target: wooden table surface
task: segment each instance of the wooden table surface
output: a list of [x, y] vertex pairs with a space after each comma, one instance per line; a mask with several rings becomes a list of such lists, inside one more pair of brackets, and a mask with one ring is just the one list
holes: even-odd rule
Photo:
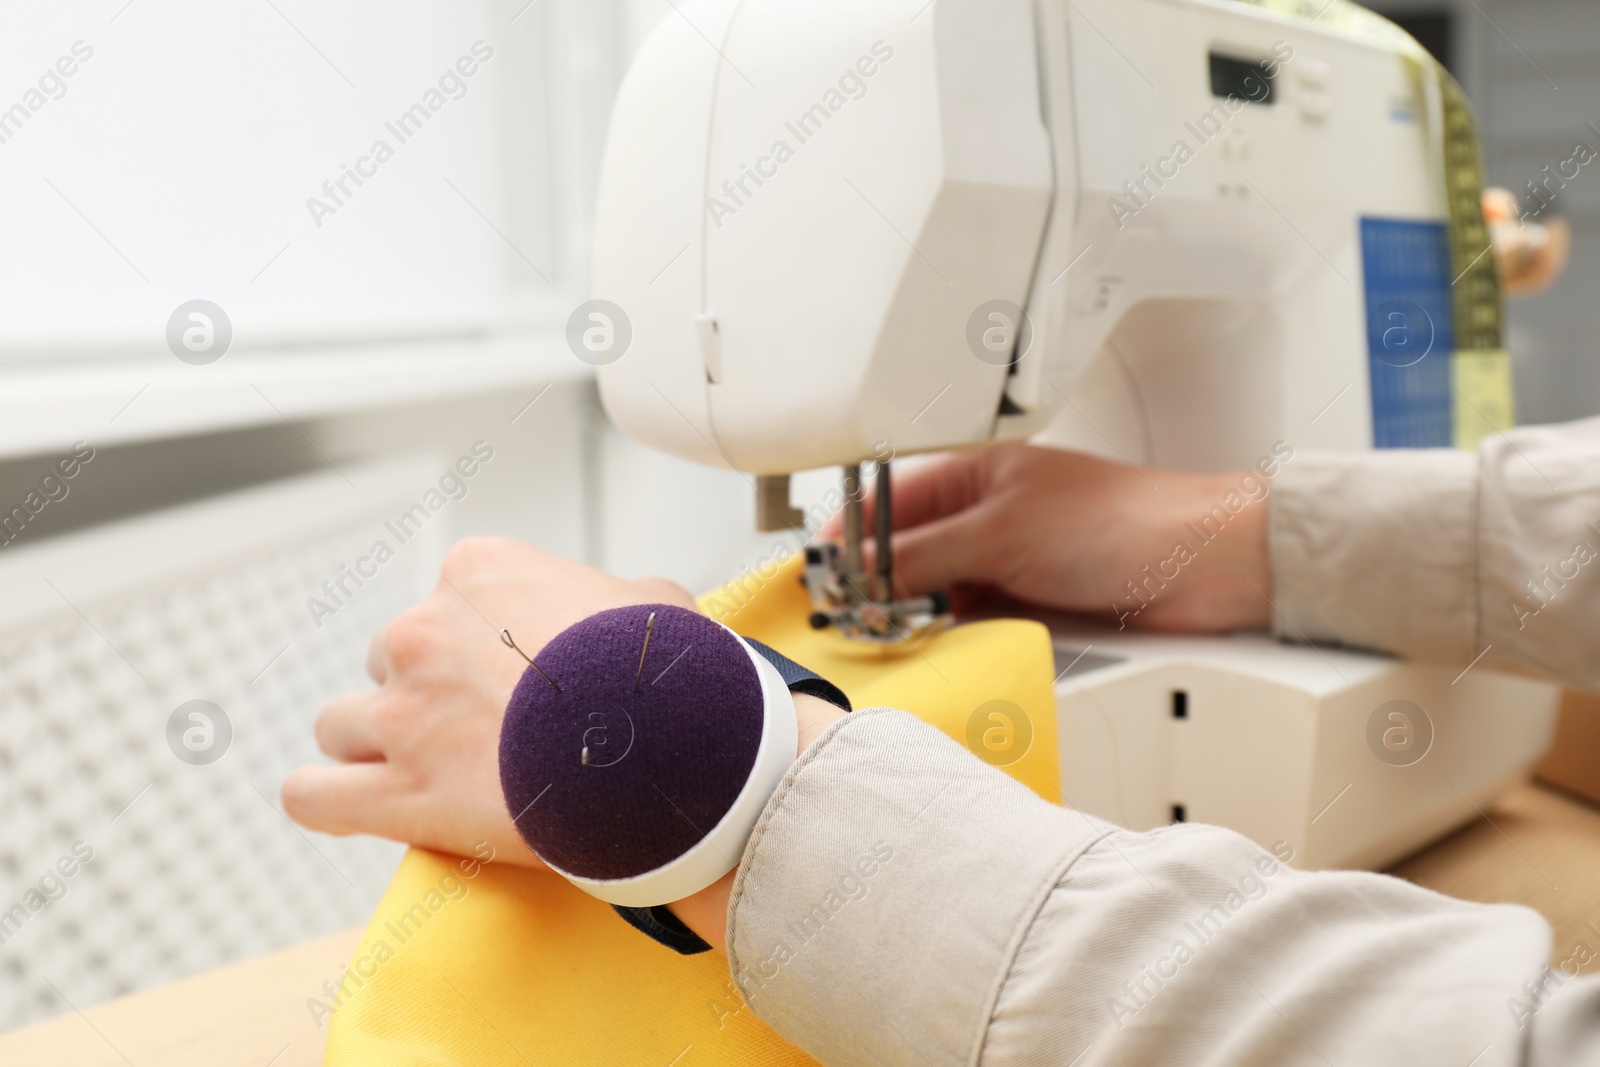
[[[326, 1030], [314, 1025], [305, 1002], [328, 977], [338, 974], [356, 946], [360, 931], [353, 928], [290, 948], [66, 1015], [0, 1037], [0, 1063], [10, 1067], [155, 1067], [311, 1067], [321, 1062]], [[1551, 789], [1531, 784], [1508, 792], [1482, 819], [1400, 864], [1393, 873], [1438, 891], [1479, 902], [1519, 902], [1541, 911], [1556, 928], [1553, 962], [1566, 956], [1579, 938], [1600, 945], [1600, 809]]]
[[1444, 894], [1480, 902], [1511, 902], [1524, 904], [1541, 912], [1555, 929], [1551, 963], [1567, 958], [1575, 941], [1584, 940], [1594, 949], [1600, 949], [1600, 809], [1567, 794], [1534, 783], [1508, 792], [1482, 818], [1398, 865], [1390, 872]]
[[359, 941], [361, 928], [353, 928], [272, 953], [97, 1005], [0, 1036], [0, 1063], [8, 1067], [269, 1067], [314, 1067], [322, 1062], [326, 1028], [316, 1026], [305, 1003], [328, 979], [339, 975]]

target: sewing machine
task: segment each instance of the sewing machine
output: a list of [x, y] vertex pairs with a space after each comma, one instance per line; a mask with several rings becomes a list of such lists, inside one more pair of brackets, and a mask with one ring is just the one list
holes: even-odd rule
[[[595, 291], [628, 318], [631, 344], [598, 374], [606, 411], [625, 432], [669, 453], [755, 475], [763, 525], [798, 524], [787, 490], [790, 472], [841, 465], [847, 500], [859, 500], [865, 462], [874, 462], [880, 500], [891, 494], [890, 458], [1032, 437], [1136, 463], [1200, 471], [1244, 470], [1284, 450], [1452, 444], [1460, 439], [1449, 207], [1442, 88], [1414, 49], [1328, 19], [1306, 20], [1227, 0], [706, 0], [665, 19], [634, 62], [616, 104], [603, 170], [595, 244]], [[1383, 866], [1468, 818], [1538, 759], [1554, 729], [1555, 687], [1462, 664], [1410, 664], [1371, 654], [1280, 644], [1260, 635], [1176, 639], [1051, 617], [1062, 675], [1057, 682], [1062, 781], [1067, 802], [1139, 830], [1180, 819], [1228, 824], [1267, 845], [1289, 841], [1301, 866]], [[950, 622], [942, 597], [895, 600], [888, 551], [865, 573], [860, 507], [846, 504], [844, 545], [812, 550], [806, 571], [816, 622], [869, 642], [902, 643]]]

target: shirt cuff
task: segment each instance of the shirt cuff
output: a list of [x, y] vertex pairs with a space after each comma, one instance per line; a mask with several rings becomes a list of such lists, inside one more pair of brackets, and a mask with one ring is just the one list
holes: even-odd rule
[[908, 714], [879, 707], [838, 720], [799, 760], [769, 803], [746, 850], [731, 896], [727, 929], [729, 968], [748, 1004], [780, 1034], [826, 1064], [893, 1062], [970, 1063], [977, 1054], [1004, 977], [1033, 919], [1066, 868], [1114, 826], [1047, 802], [1000, 771], [983, 764], [939, 731]]
[[1269, 535], [1275, 594], [1274, 632], [1285, 639], [1329, 642], [1426, 658], [1458, 660], [1474, 655], [1478, 620], [1476, 582], [1478, 457], [1475, 453], [1453, 450], [1396, 450], [1377, 453], [1306, 453], [1282, 469], [1272, 495]]

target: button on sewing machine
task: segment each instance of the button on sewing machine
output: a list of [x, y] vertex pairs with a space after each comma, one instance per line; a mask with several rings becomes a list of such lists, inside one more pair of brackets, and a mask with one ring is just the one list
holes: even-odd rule
[[1330, 68], [1327, 62], [1316, 60], [1305, 60], [1298, 67], [1300, 110], [1303, 117], [1310, 121], [1324, 121], [1331, 113], [1332, 97], [1329, 91]]

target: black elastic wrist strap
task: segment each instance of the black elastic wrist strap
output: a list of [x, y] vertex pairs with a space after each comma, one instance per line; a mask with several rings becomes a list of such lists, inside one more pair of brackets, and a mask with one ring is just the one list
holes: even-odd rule
[[[665, 905], [650, 907], [628, 907], [613, 905], [619, 915], [634, 928], [681, 954], [690, 955], [709, 951], [711, 946], [680, 921]], [[748, 638], [742, 639], [776, 669], [791, 692], [815, 696], [849, 713], [852, 709], [849, 699], [837, 686], [758, 641]]]
[[628, 907], [614, 904], [615, 910], [627, 923], [646, 935], [680, 954], [693, 955], [710, 950], [711, 946], [680, 921], [666, 905], [647, 907]]
[[743, 638], [745, 642], [772, 665], [776, 668], [791, 693], [803, 693], [817, 697], [847, 712], [853, 711], [847, 695], [832, 683], [760, 642], [749, 638]]

